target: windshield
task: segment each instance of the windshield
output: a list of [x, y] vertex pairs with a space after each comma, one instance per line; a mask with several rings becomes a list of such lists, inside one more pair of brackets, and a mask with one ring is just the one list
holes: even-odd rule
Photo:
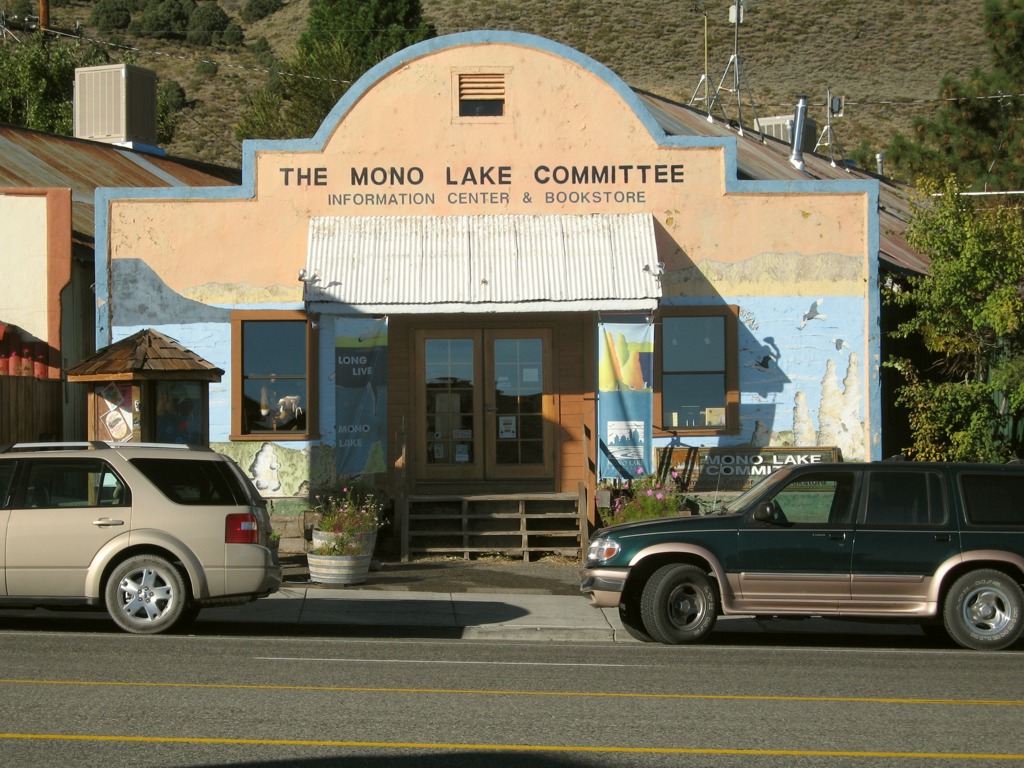
[[761, 496], [768, 493], [791, 473], [791, 467], [786, 467], [773, 473], [767, 478], [731, 500], [722, 503], [715, 508], [714, 514], [734, 514], [740, 512]]

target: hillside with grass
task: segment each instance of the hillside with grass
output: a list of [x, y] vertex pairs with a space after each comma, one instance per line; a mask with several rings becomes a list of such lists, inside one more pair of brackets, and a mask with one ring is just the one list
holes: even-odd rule
[[[675, 4], [637, 0], [423, 0], [424, 14], [440, 35], [479, 29], [513, 30], [543, 36], [575, 48], [609, 67], [631, 85], [686, 104], [703, 95], [703, 84], [733, 86], [738, 60], [744, 119], [791, 113], [798, 95], [807, 94], [811, 105], [808, 116], [824, 126], [826, 92], [845, 97], [845, 114], [833, 123], [836, 141], [847, 154], [863, 141], [879, 149], [893, 131], [909, 132], [912, 119], [934, 110], [940, 83], [946, 74], [961, 78], [989, 65], [989, 51], [981, 29], [982, 3], [957, 0], [895, 0], [884, 5], [876, 0], [752, 0], [739, 28], [738, 59], [732, 59], [736, 46], [735, 26], [729, 21], [730, 0], [704, 0], [702, 12], [688, 0]], [[290, 58], [308, 12], [308, 0], [288, 0], [280, 11], [252, 24], [243, 24], [239, 15], [245, 0], [221, 0], [222, 8], [244, 29], [244, 46], [201, 48], [177, 41], [102, 35], [88, 25], [92, 2], [68, 0], [65, 6], [51, 8], [51, 27], [71, 31], [81, 22], [81, 36], [104, 43], [114, 61], [125, 60], [155, 70], [161, 80], [174, 79], [184, 87], [188, 103], [179, 118], [175, 140], [166, 148], [171, 155], [234, 166], [241, 163], [241, 147], [233, 133], [247, 93], [266, 82], [269, 52], [281, 59]], [[725, 90], [721, 96], [727, 117], [736, 116], [737, 94]], [[14, 0], [0, 0], [0, 7], [9, 9]]]

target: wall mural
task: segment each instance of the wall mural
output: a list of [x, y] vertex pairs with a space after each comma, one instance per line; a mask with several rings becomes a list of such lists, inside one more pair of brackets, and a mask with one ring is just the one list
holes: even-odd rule
[[321, 445], [291, 448], [284, 444], [268, 442], [220, 442], [211, 444], [211, 448], [220, 453], [231, 457], [253, 481], [262, 496], [268, 499], [296, 497], [308, 497], [312, 489], [328, 486], [334, 481], [335, 452], [333, 446]]
[[846, 460], [865, 460], [869, 453], [865, 433], [864, 372], [858, 350], [866, 349], [862, 332], [864, 305], [862, 297], [837, 296], [797, 297], [744, 297], [740, 345], [741, 428], [751, 447], [827, 446], [840, 448]]

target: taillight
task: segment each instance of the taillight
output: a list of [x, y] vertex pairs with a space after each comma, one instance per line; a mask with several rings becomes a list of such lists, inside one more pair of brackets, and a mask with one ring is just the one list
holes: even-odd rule
[[259, 532], [257, 518], [251, 513], [229, 514], [226, 518], [225, 543], [231, 543], [254, 544], [258, 543]]

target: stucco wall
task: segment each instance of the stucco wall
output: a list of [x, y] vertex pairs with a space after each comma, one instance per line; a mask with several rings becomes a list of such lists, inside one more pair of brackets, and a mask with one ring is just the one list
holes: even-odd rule
[[[730, 140], [665, 136], [635, 96], [614, 74], [580, 54], [548, 41], [512, 33], [467, 33], [414, 46], [381, 63], [351, 88], [313, 138], [288, 142], [246, 142], [241, 189], [104, 191], [97, 206], [97, 260], [110, 260], [111, 285], [98, 270], [99, 332], [114, 341], [146, 325], [174, 328], [169, 334], [228, 372], [229, 312], [232, 307], [302, 308], [303, 291], [296, 274], [305, 266], [309, 218], [315, 216], [647, 213], [655, 219], [665, 304], [731, 303], [741, 307], [741, 434], [693, 441], [702, 444], [841, 443], [849, 458], [869, 458], [876, 449], [878, 397], [877, 215], [869, 182], [739, 182], [735, 177], [735, 147]], [[458, 118], [457, 76], [482, 71], [505, 73], [506, 115], [498, 119]], [[214, 395], [212, 441], [227, 436], [230, 373]]]
[[50, 329], [49, 324], [47, 282], [47, 199], [45, 195], [9, 195], [0, 193], [0, 221], [4, 221], [2, 257], [0, 261], [4, 276], [3, 308], [0, 312], [0, 321], [17, 326], [40, 341], [49, 341]]

